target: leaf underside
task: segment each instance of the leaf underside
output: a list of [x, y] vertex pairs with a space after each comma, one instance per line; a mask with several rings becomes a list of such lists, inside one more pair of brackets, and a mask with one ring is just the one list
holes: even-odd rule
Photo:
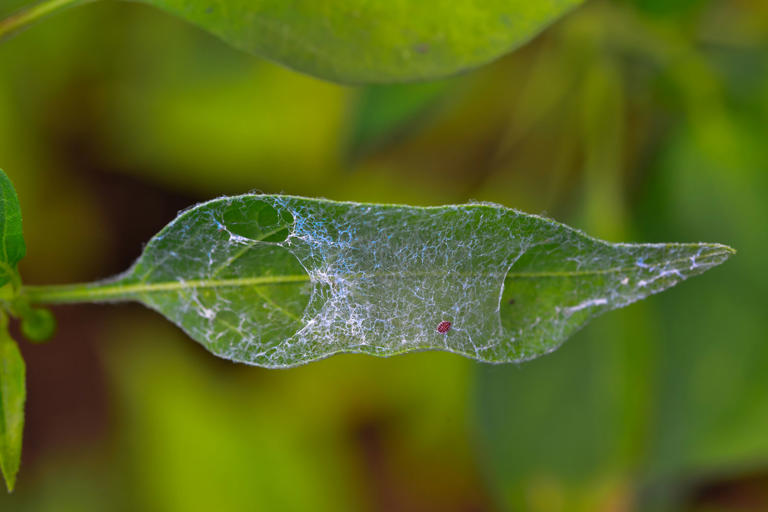
[[581, 0], [432, 0], [428, 1], [406, 0], [296, 0], [289, 2], [281, 0], [141, 0], [178, 16], [213, 33], [239, 49], [274, 60], [295, 69], [326, 79], [348, 83], [384, 83], [438, 78], [481, 65], [523, 44], [564, 12], [579, 4]]
[[[526, 360], [550, 352], [593, 317], [661, 291], [725, 261], [734, 250], [719, 244], [609, 244], [553, 221], [492, 204], [432, 207], [359, 204], [271, 195], [246, 195], [213, 200], [184, 212], [151, 240], [132, 269], [118, 278], [93, 285], [92, 296], [106, 300], [137, 300], [162, 313], [212, 352], [227, 359], [267, 367], [291, 367], [341, 352], [388, 356], [410, 351], [433, 349], [449, 351], [485, 362], [509, 362]], [[451, 328], [443, 334], [436, 329], [443, 322], [451, 322]]]
[[4, 476], [8, 490], [13, 491], [20, 464], [23, 428], [24, 422], [24, 405], [26, 397], [25, 378], [25, 365], [17, 345], [7, 332], [7, 325], [1, 325], [0, 330], [0, 467]]

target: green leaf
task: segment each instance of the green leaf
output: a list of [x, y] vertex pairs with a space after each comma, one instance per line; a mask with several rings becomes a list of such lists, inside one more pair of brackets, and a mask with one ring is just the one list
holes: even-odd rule
[[288, 2], [281, 0], [141, 0], [187, 20], [215, 34], [237, 48], [284, 64], [292, 68], [323, 78], [346, 83], [382, 83], [442, 77], [486, 63], [523, 44], [559, 16], [582, 0], [548, 0], [537, 2], [525, 0], [441, 0], [421, 1], [299, 0]]
[[24, 405], [26, 396], [25, 379], [25, 365], [16, 343], [10, 336], [7, 330], [7, 317], [1, 313], [2, 318], [0, 328], [0, 468], [4, 476], [8, 490], [13, 490], [20, 463], [24, 417]]
[[455, 82], [443, 80], [422, 83], [372, 86], [362, 88], [357, 103], [350, 119], [349, 128], [349, 135], [346, 152], [352, 161], [397, 139], [414, 130], [420, 123], [438, 105], [445, 94]]
[[[267, 367], [294, 366], [342, 352], [389, 356], [414, 350], [440, 349], [488, 362], [522, 361], [550, 352], [593, 316], [644, 298], [725, 261], [734, 251], [720, 244], [608, 244], [559, 223], [492, 204], [476, 204], [430, 208], [334, 202], [286, 196], [248, 195], [213, 200], [186, 211], [154, 237], [132, 269], [114, 280], [86, 286], [26, 288], [30, 302], [64, 302], [137, 300], [164, 314], [212, 352], [224, 358]], [[451, 329], [442, 333], [436, 329], [443, 322], [451, 322]]]
[[48, 341], [54, 334], [56, 327], [56, 321], [54, 316], [49, 309], [25, 307], [21, 315], [21, 330], [23, 335], [30, 341], [38, 343]]
[[24, 257], [26, 250], [22, 229], [22, 221], [20, 205], [14, 188], [10, 180], [2, 169], [0, 169], [0, 286], [4, 285], [16, 277], [16, 264]]

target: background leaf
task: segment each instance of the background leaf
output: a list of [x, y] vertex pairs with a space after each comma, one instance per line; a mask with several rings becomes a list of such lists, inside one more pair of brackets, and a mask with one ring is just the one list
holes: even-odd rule
[[[754, 219], [766, 218], [766, 165], [768, 154], [756, 141], [766, 135], [766, 98], [753, 96], [752, 89], [766, 85], [765, 37], [760, 50], [748, 53], [720, 40], [717, 50], [705, 50], [638, 18], [621, 21], [612, 11], [615, 22], [603, 21], [602, 26], [621, 27], [605, 41], [649, 62], [677, 57], [661, 82], [651, 70], [640, 72], [617, 50], [595, 53], [602, 62], [591, 70], [583, 91], [585, 129], [581, 131], [594, 141], [585, 148], [600, 148], [604, 152], [586, 160], [585, 174], [595, 174], [596, 163], [607, 171], [586, 186], [588, 230], [616, 233], [615, 221], [624, 219], [624, 229], [644, 238], [666, 238], [682, 232], [724, 240], [741, 248], [738, 263], [669, 293], [591, 325], [555, 355], [517, 368], [479, 368], [476, 395], [480, 445], [499, 502], [508, 510], [764, 510], [767, 502], [764, 473], [768, 456], [768, 410], [765, 329], [765, 281], [760, 253], [766, 245], [766, 233], [754, 229]], [[615, 202], [634, 188], [632, 168], [637, 164], [610, 157], [619, 143], [627, 144], [633, 139], [615, 135], [634, 130], [651, 88], [681, 115], [666, 130], [668, 134], [650, 146], [651, 161], [639, 163], [644, 183], [633, 198]], [[622, 70], [626, 84], [616, 83], [616, 70]], [[638, 75], [646, 85], [637, 88]]]
[[9, 491], [13, 490], [20, 464], [21, 451], [24, 420], [24, 405], [26, 397], [25, 376], [25, 365], [16, 343], [10, 336], [7, 330], [7, 317], [1, 313], [2, 317], [2, 326], [0, 326], [0, 468], [4, 476]]
[[[216, 354], [237, 361], [269, 367], [293, 366], [344, 351], [386, 356], [419, 349], [443, 349], [487, 362], [523, 361], [551, 351], [593, 316], [644, 298], [725, 261], [734, 251], [720, 244], [606, 244], [551, 220], [498, 206], [483, 204], [426, 208], [334, 202], [293, 197], [248, 195], [210, 201], [185, 212], [153, 238], [133, 268], [117, 280], [78, 290], [78, 285], [51, 290], [27, 289], [31, 301], [58, 301], [72, 291], [83, 300], [138, 300], [159, 311]], [[445, 322], [452, 323], [448, 331], [436, 329]]]
[[347, 156], [352, 162], [399, 139], [403, 139], [417, 128], [441, 102], [447, 91], [455, 85], [455, 81], [444, 80], [440, 81], [407, 84], [368, 86], [361, 89], [353, 110], [349, 123], [349, 135], [345, 150]]
[[142, 0], [185, 19], [217, 35], [234, 46], [251, 53], [264, 56], [293, 68], [322, 78], [349, 83], [376, 83], [438, 78], [481, 65], [524, 43], [564, 12], [578, 4], [581, 0], [550, 0], [539, 2], [520, 0], [496, 0], [480, 2], [473, 0], [394, 1], [364, 2], [357, 0], [332, 1], [302, 0], [288, 3], [278, 0], [259, 1], [251, 0]]

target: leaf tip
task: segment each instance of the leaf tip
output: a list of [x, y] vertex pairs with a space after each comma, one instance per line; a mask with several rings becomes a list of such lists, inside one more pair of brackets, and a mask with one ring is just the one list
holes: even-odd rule
[[719, 243], [711, 243], [707, 244], [713, 251], [709, 253], [712, 257], [717, 256], [723, 257], [719, 264], [725, 261], [729, 258], [737, 253], [736, 249], [727, 245]]
[[17, 471], [12, 471], [6, 472], [4, 469], [3, 474], [5, 481], [8, 494], [13, 493], [15, 488]]
[[14, 460], [14, 457], [10, 457], [6, 458], [0, 457], [0, 471], [2, 474], [6, 485], [7, 493], [13, 493], [16, 484], [18, 471], [20, 466], [18, 458]]
[[711, 268], [721, 264], [737, 253], [736, 249], [724, 244], [718, 243], [698, 243], [700, 244], [695, 244], [697, 248], [695, 259], [695, 264], [703, 264], [704, 268]]

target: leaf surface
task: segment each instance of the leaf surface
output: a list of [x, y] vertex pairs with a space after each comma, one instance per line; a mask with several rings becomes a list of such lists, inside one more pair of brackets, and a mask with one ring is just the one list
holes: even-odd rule
[[279, 0], [141, 0], [178, 16], [215, 34], [237, 48], [284, 64], [292, 68], [323, 78], [346, 83], [383, 83], [438, 78], [481, 65], [523, 44], [564, 12], [578, 4], [581, 0], [547, 0], [536, 2], [525, 0], [432, 0], [427, 2], [412, 0], [297, 0], [290, 2]]
[[13, 490], [20, 464], [21, 449], [24, 420], [24, 405], [26, 397], [25, 376], [25, 365], [16, 342], [10, 336], [7, 330], [7, 317], [3, 316], [0, 331], [0, 466], [9, 491]]
[[20, 205], [14, 188], [10, 180], [4, 171], [0, 168], [0, 286], [4, 285], [10, 281], [16, 273], [16, 264], [24, 257], [26, 250], [22, 229], [22, 219]]
[[[719, 244], [608, 244], [554, 221], [491, 204], [429, 207], [344, 203], [287, 196], [247, 195], [213, 200], [184, 212], [151, 240], [131, 270], [113, 280], [94, 284], [87, 290], [89, 301], [137, 300], [162, 313], [212, 352], [227, 359], [268, 367], [289, 367], [343, 352], [388, 356], [415, 350], [440, 349], [490, 363], [528, 360], [553, 350], [593, 316], [644, 298], [725, 261], [734, 250]], [[48, 294], [48, 301], [67, 301], [66, 287], [58, 297]], [[437, 332], [442, 322], [451, 322], [448, 332]]]

